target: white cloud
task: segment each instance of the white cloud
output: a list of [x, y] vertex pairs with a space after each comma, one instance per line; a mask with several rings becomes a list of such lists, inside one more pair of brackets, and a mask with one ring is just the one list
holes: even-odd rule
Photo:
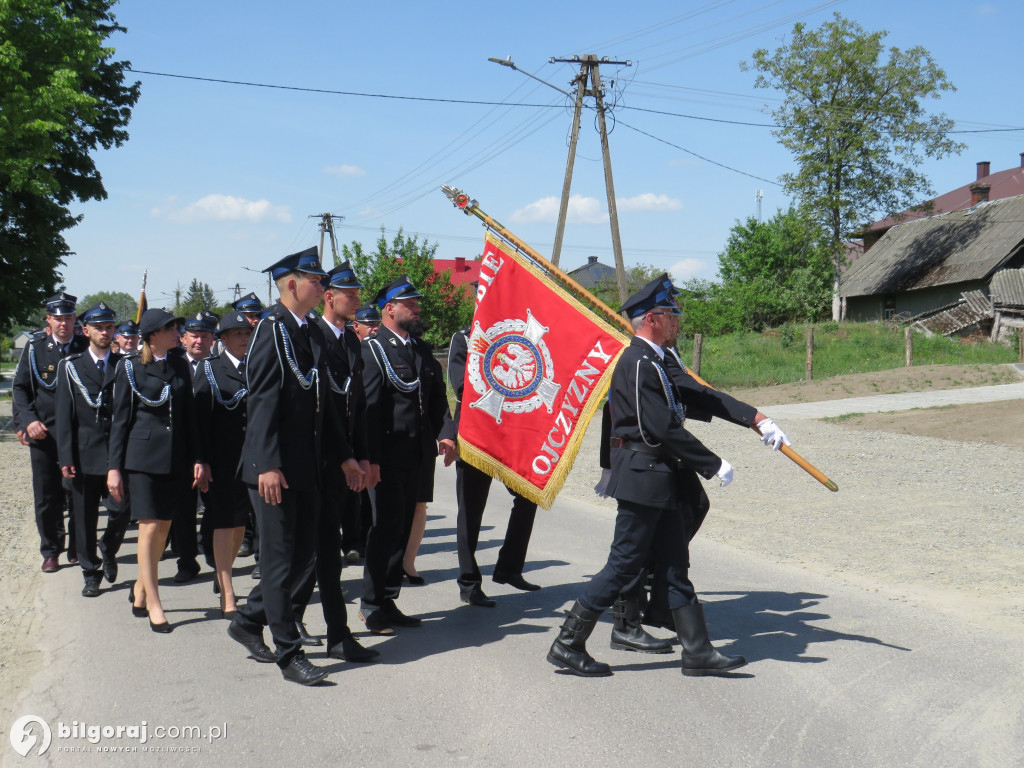
[[674, 283], [678, 285], [693, 277], [699, 277], [707, 270], [707, 266], [706, 262], [700, 259], [690, 258], [680, 260], [669, 267], [668, 272]]
[[[578, 195], [573, 195], [569, 198], [567, 214], [567, 221], [571, 223], [599, 223], [607, 220], [607, 211], [605, 205], [597, 198]], [[557, 222], [560, 198], [552, 196], [543, 198], [516, 211], [510, 216], [513, 221], [521, 223], [544, 222]]]
[[341, 165], [339, 166], [328, 166], [323, 169], [325, 173], [342, 177], [347, 177], [362, 176], [366, 174], [365, 170], [357, 166], [351, 165]]
[[978, 6], [976, 10], [978, 14], [986, 16], [990, 15], [994, 15], [998, 13], [998, 9], [994, 4], [990, 3], [983, 3]]
[[267, 221], [290, 222], [292, 217], [288, 206], [275, 206], [265, 199], [252, 201], [230, 195], [210, 194], [187, 206], [179, 208], [175, 205], [176, 198], [169, 198], [164, 205], [152, 209], [150, 215], [178, 222], [219, 221], [243, 221], [251, 223], [259, 223]]
[[682, 210], [683, 206], [680, 200], [664, 195], [656, 195], [652, 193], [645, 193], [629, 198], [617, 198], [617, 205], [620, 210], [627, 211], [669, 211]]
[[[607, 204], [606, 199], [580, 195], [573, 195], [569, 198], [567, 221], [571, 223], [601, 223], [608, 221]], [[620, 211], [664, 211], [681, 210], [683, 206], [680, 201], [665, 195], [658, 195], [651, 193], [644, 193], [630, 198], [617, 198], [617, 205]], [[552, 196], [542, 198], [512, 213], [511, 220], [518, 223], [553, 222], [557, 221], [560, 198]]]

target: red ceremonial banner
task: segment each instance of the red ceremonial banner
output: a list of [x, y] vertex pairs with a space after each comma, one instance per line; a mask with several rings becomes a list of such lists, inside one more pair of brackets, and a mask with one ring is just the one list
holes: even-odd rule
[[476, 299], [477, 303], [469, 340], [458, 437], [460, 457], [548, 510], [571, 468], [588, 423], [601, 404], [618, 358], [629, 338], [597, 316], [543, 272], [489, 231], [485, 240]]

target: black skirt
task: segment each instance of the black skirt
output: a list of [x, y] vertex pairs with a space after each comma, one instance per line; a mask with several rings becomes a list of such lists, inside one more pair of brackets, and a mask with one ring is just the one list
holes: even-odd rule
[[131, 504], [131, 520], [136, 521], [152, 519], [171, 522], [176, 513], [196, 503], [196, 498], [192, 488], [193, 477], [189, 475], [162, 475], [126, 470], [127, 486]]
[[416, 503], [428, 503], [433, 501], [434, 479], [437, 455], [428, 455], [421, 466], [419, 472]]
[[238, 479], [230, 478], [217, 480], [215, 476], [204, 499], [206, 507], [204, 514], [204, 524], [211, 527], [206, 530], [230, 529], [244, 526], [252, 510], [248, 487]]

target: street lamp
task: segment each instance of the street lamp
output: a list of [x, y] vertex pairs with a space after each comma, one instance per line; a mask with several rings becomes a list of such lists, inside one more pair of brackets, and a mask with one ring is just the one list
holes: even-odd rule
[[568, 97], [573, 98], [573, 94], [524, 70], [519, 69], [509, 56], [505, 59], [501, 59], [489, 56], [488, 61], [510, 68], [521, 73], [558, 91]]

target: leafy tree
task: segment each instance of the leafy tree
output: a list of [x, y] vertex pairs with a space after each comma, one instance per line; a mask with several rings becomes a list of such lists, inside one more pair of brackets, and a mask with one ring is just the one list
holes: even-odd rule
[[217, 299], [211, 287], [206, 283], [194, 278], [191, 283], [184, 297], [175, 308], [175, 313], [187, 318], [201, 311], [215, 311], [218, 307]]
[[361, 293], [364, 302], [371, 302], [379, 290], [402, 274], [408, 274], [410, 281], [424, 296], [420, 301], [422, 309], [421, 317], [426, 329], [424, 339], [436, 348], [447, 346], [453, 333], [471, 322], [474, 309], [474, 301], [466, 288], [452, 284], [450, 269], [439, 274], [434, 271], [434, 258], [438, 247], [438, 243], [429, 244], [425, 239], [421, 242], [417, 236], [406, 237], [401, 228], [389, 243], [382, 228], [374, 251], [366, 251], [361, 243], [356, 241], [342, 247], [342, 260], [349, 260], [365, 288]]
[[130, 63], [114, 60], [115, 49], [104, 44], [111, 33], [124, 31], [110, 11], [116, 0], [3, 0], [0, 4], [0, 168], [0, 300], [0, 326], [28, 320], [61, 283], [60, 267], [71, 253], [62, 234], [81, 219], [68, 211], [70, 202], [107, 198], [101, 177], [91, 155], [98, 149], [119, 146], [128, 139], [127, 124], [140, 92], [139, 83], [125, 85], [125, 70]]
[[103, 302], [115, 312], [119, 322], [134, 320], [138, 307], [138, 299], [125, 292], [112, 292], [105, 291], [85, 296], [78, 301], [79, 313], [99, 302]]
[[809, 322], [821, 319], [826, 314], [831, 288], [832, 266], [826, 232], [792, 207], [789, 211], [779, 211], [768, 222], [759, 222], [752, 217], [735, 225], [719, 258], [719, 283], [697, 280], [687, 282], [683, 302], [685, 315], [683, 325], [684, 332], [717, 335], [744, 330], [757, 330], [790, 322]]
[[771, 52], [759, 48], [740, 68], [757, 70], [756, 87], [779, 89], [784, 95], [782, 105], [770, 112], [778, 126], [773, 132], [794, 156], [798, 170], [781, 176], [785, 190], [794, 196], [829, 233], [832, 262], [833, 319], [839, 320], [839, 281], [845, 253], [844, 242], [860, 224], [881, 214], [893, 215], [932, 193], [929, 181], [918, 169], [925, 156], [938, 158], [961, 151], [965, 146], [947, 138], [955, 123], [943, 114], [928, 115], [923, 101], [956, 89], [923, 47], [882, 49], [886, 31], [867, 33], [860, 25], [838, 14], [815, 31], [796, 23], [790, 43]]

